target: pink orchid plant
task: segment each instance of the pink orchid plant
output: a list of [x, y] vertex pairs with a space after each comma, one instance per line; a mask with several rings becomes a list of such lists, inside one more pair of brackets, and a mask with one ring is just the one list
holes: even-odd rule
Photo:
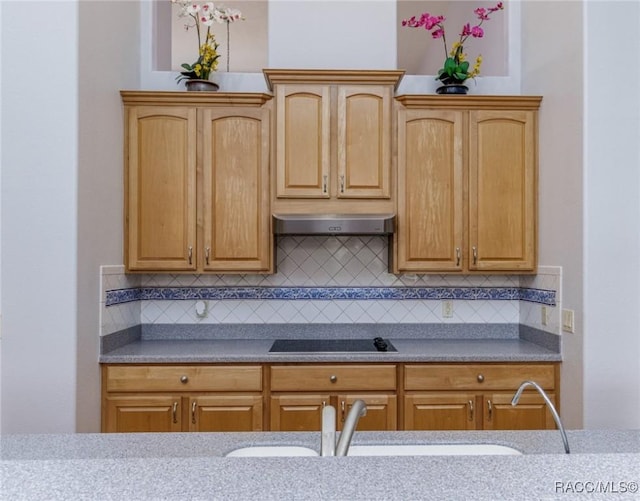
[[413, 28], [423, 28], [431, 32], [432, 39], [442, 39], [445, 52], [445, 61], [443, 67], [439, 70], [436, 79], [441, 81], [444, 85], [451, 84], [461, 84], [470, 78], [474, 78], [479, 74], [483, 56], [478, 55], [472, 69], [469, 68], [469, 62], [464, 51], [464, 46], [469, 37], [476, 38], [481, 38], [485, 35], [482, 26], [483, 22], [489, 20], [491, 14], [504, 8], [503, 2], [498, 2], [494, 7], [474, 9], [474, 13], [479, 21], [476, 25], [472, 26], [469, 22], [463, 26], [458, 40], [454, 42], [450, 51], [447, 46], [444, 23], [446, 19], [443, 15], [433, 16], [427, 12], [423, 13], [419, 18], [413, 17], [402, 21], [402, 26]]

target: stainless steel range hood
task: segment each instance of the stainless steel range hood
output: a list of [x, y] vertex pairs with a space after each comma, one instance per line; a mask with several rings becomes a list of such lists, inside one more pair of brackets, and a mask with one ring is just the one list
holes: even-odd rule
[[283, 215], [273, 214], [273, 230], [275, 235], [385, 235], [392, 234], [395, 229], [395, 214], [328, 214], [324, 215], [298, 214], [289, 214]]

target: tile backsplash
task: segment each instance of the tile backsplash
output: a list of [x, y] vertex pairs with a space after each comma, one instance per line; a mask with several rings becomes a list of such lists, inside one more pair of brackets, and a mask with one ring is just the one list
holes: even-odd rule
[[[279, 237], [277, 244], [277, 273], [270, 275], [168, 275], [164, 274], [124, 275], [124, 266], [101, 266], [101, 336], [139, 324], [210, 323], [522, 323], [559, 335], [559, 306], [561, 271], [560, 267], [540, 267], [537, 276], [491, 275], [394, 275], [387, 271], [388, 240], [384, 237], [349, 236]], [[443, 301], [451, 301], [453, 308], [451, 316], [443, 317]], [[547, 326], [542, 326], [540, 309], [544, 305], [549, 311]], [[204, 314], [197, 316], [195, 304], [201, 300], [205, 307]]]

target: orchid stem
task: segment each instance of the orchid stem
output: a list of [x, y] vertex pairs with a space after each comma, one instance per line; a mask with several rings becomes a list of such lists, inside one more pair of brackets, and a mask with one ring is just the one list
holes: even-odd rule
[[229, 25], [230, 25], [229, 21], [226, 22], [227, 38], [227, 73], [229, 72], [230, 56], [230, 29]]

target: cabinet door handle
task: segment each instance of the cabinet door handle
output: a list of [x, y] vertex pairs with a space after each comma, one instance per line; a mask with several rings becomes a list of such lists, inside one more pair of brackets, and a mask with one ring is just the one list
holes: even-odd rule
[[177, 419], [178, 402], [177, 401], [173, 403], [172, 411], [172, 415], [173, 421], [174, 424], [178, 422]]
[[343, 175], [340, 176], [341, 180], [341, 193], [344, 193], [345, 189], [345, 176]]
[[192, 403], [191, 409], [191, 413], [192, 423], [195, 424], [196, 424], [196, 415], [197, 401], [194, 400]]
[[323, 400], [322, 403], [322, 408], [325, 408], [327, 404], [326, 401]]
[[456, 266], [460, 266], [461, 260], [461, 251], [460, 247], [456, 247]]
[[323, 175], [323, 193], [327, 194], [327, 175]]
[[344, 400], [342, 400], [341, 403], [341, 421], [344, 422], [345, 418], [345, 411], [346, 405]]
[[473, 400], [469, 400], [468, 402], [469, 410], [469, 421], [473, 421], [474, 419], [474, 409]]
[[475, 265], [477, 264], [478, 256], [477, 248], [474, 246], [472, 246], [473, 262], [474, 266]]
[[193, 250], [192, 246], [189, 246], [188, 249], [188, 264], [190, 265], [192, 264]]
[[206, 265], [209, 265], [210, 263], [210, 247], [206, 247], [205, 250], [205, 259]]
[[490, 399], [487, 401], [488, 411], [488, 418], [491, 422], [492, 418], [492, 403]]

